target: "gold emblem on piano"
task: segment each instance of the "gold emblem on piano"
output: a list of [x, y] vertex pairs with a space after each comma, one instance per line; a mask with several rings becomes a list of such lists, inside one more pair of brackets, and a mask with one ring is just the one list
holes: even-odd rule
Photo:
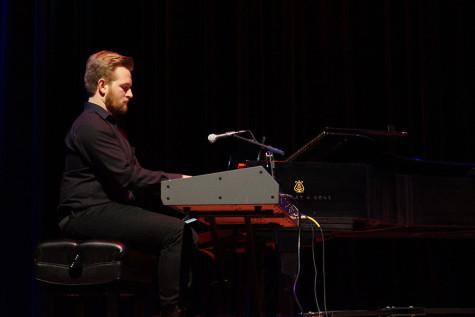
[[303, 184], [303, 181], [299, 180], [296, 180], [295, 182], [294, 191], [297, 193], [304, 193], [305, 188]]

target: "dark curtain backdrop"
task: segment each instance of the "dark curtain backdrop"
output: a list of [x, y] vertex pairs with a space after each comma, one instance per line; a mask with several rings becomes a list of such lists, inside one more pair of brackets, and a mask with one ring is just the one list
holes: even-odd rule
[[233, 138], [209, 144], [207, 134], [250, 129], [259, 140], [265, 136], [267, 144], [284, 150], [287, 156], [312, 139], [327, 126], [352, 128], [407, 131], [409, 136], [397, 144], [393, 151], [399, 155], [437, 161], [474, 162], [474, 52], [475, 2], [471, 1], [310, 0], [306, 1], [270, 0], [133, 1], [122, 4], [116, 2], [80, 0], [73, 1], [45, 0], [26, 1], [1, 0], [0, 71], [0, 134], [2, 231], [2, 275], [7, 275], [0, 296], [0, 312], [24, 311], [26, 315], [35, 309], [35, 292], [30, 265], [33, 246], [39, 241], [56, 235], [55, 210], [64, 156], [63, 139], [72, 120], [79, 114], [86, 99], [82, 78], [87, 57], [98, 50], [106, 49], [132, 56], [136, 63], [133, 78], [134, 97], [128, 114], [121, 122], [144, 167], [197, 175], [227, 169], [229, 163], [255, 158], [258, 150]]

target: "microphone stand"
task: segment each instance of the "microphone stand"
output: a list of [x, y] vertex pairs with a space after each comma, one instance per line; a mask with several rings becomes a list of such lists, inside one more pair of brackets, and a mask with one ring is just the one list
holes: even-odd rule
[[281, 155], [282, 155], [286, 154], [281, 150], [272, 147], [258, 142], [252, 139], [248, 139], [240, 136], [234, 133], [233, 137], [243, 140], [247, 142], [258, 146], [262, 149], [266, 150], [266, 157], [270, 165], [271, 172], [271, 176], [274, 178], [275, 161], [274, 160], [274, 153]]

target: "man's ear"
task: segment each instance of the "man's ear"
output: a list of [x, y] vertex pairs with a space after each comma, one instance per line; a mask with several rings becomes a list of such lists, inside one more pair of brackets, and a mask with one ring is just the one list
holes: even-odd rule
[[98, 82], [98, 86], [97, 87], [99, 92], [101, 96], [104, 96], [106, 94], [108, 87], [108, 85], [104, 78], [100, 78]]

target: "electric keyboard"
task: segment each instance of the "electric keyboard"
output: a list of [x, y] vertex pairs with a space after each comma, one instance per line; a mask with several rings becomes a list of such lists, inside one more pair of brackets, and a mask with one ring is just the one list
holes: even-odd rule
[[208, 223], [212, 220], [218, 225], [245, 224], [246, 220], [253, 224], [273, 224], [284, 227], [296, 227], [298, 222], [298, 210], [292, 202], [292, 196], [281, 193], [279, 185], [263, 166], [253, 167], [200, 175], [186, 178], [165, 181], [161, 183], [161, 199], [164, 205], [175, 209]]

